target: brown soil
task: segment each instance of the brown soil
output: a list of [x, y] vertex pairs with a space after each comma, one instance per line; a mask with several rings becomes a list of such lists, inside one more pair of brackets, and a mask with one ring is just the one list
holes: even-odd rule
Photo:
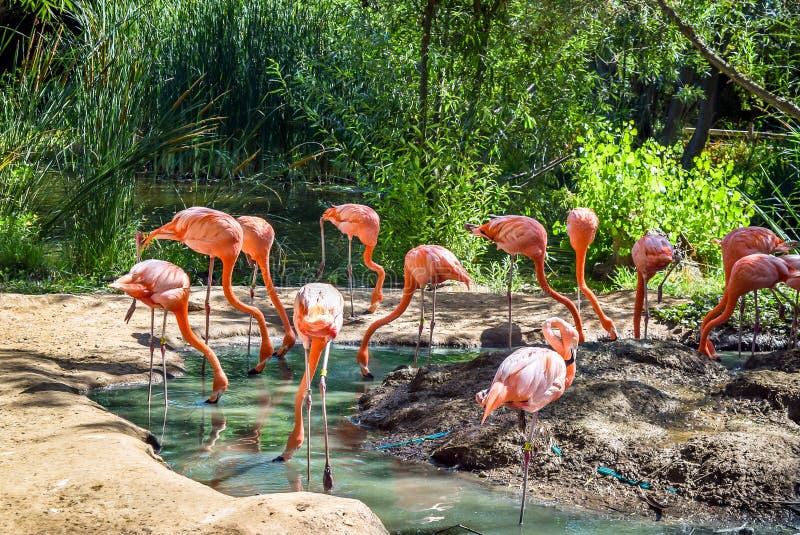
[[[0, 525], [7, 533], [93, 532], [142, 533], [294, 533], [385, 533], [380, 521], [359, 501], [302, 492], [233, 499], [170, 471], [147, 442], [147, 432], [103, 410], [83, 395], [88, 390], [109, 385], [147, 381], [149, 313], [142, 305], [128, 325], [121, 321], [131, 299], [110, 294], [29, 296], [0, 293], [0, 425], [6, 439], [0, 449]], [[578, 378], [563, 398], [542, 411], [539, 423], [542, 430], [531, 470], [532, 499], [560, 502], [605, 512], [614, 510], [652, 515], [637, 489], [596, 473], [597, 464], [610, 467], [626, 477], [646, 479], [656, 489], [645, 492], [668, 506], [665, 518], [749, 518], [794, 523], [793, 511], [768, 501], [797, 501], [795, 487], [800, 479], [796, 360], [773, 357], [786, 365], [766, 360], [736, 377], [688, 348], [667, 340], [687, 333], [651, 322], [650, 335], [661, 342], [631, 342], [632, 292], [600, 296], [607, 314], [615, 319], [622, 341], [609, 343], [593, 312], [583, 302], [587, 343], [580, 346]], [[520, 438], [512, 412], [500, 410], [481, 428], [474, 392], [487, 386], [505, 352], [494, 352], [466, 364], [397, 371], [364, 397], [360, 422], [386, 431], [385, 444], [449, 429], [453, 433], [442, 440], [389, 450], [392, 455], [473, 470], [499, 484], [520, 485]], [[438, 292], [435, 344], [468, 347], [505, 345], [505, 296], [450, 288]], [[514, 295], [514, 344], [541, 344], [540, 325], [547, 316], [569, 317], [565, 307], [541, 295]], [[213, 289], [212, 346], [242, 342], [248, 322], [226, 304], [218, 288]], [[418, 307], [377, 332], [372, 343], [412, 344], [416, 341]], [[358, 343], [373, 317], [363, 316], [346, 322], [337, 342]], [[277, 315], [264, 301], [263, 289], [258, 292], [276, 346], [283, 334]], [[197, 330], [202, 323], [202, 288], [192, 293], [192, 323]], [[182, 354], [169, 351], [168, 372], [182, 374]], [[388, 291], [378, 316], [392, 309], [400, 299], [398, 291]], [[172, 320], [166, 337], [172, 349], [183, 347]], [[365, 310], [370, 291], [356, 291], [356, 311]], [[279, 291], [290, 313], [296, 288]], [[550, 453], [549, 440], [562, 449], [563, 458]], [[666, 485], [675, 488], [679, 494], [665, 493]]]

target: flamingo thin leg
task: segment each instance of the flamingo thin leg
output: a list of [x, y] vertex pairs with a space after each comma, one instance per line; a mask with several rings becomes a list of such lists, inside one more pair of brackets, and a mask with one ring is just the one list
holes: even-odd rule
[[508, 349], [510, 350], [512, 347], [512, 290], [513, 272], [515, 260], [515, 254], [510, 254], [510, 260], [507, 293], [508, 315]]
[[309, 372], [308, 348], [306, 348], [304, 343], [305, 363], [306, 389], [306, 396], [305, 400], [307, 412], [307, 437], [306, 441], [307, 447], [307, 487], [310, 491], [310, 486], [311, 454], [310, 450], [311, 434], [311, 408], [312, 404], [311, 393], [311, 378]]
[[152, 377], [153, 373], [154, 351], [155, 347], [154, 330], [154, 319], [155, 309], [151, 307], [151, 327], [149, 344], [150, 354], [150, 364], [148, 386], [148, 429], [151, 425], [151, 412], [150, 412], [152, 392]]
[[646, 341], [647, 336], [649, 317], [649, 313], [648, 290], [647, 286], [648, 282], [648, 277], [646, 274], [644, 277], [644, 338]]
[[166, 350], [166, 343], [165, 334], [167, 319], [167, 310], [164, 310], [163, 320], [162, 325], [162, 332], [160, 341], [161, 345], [160, 348], [162, 360], [162, 369], [164, 390], [164, 394], [165, 416], [167, 411], [168, 399], [166, 360], [165, 356]]
[[753, 337], [751, 345], [751, 357], [755, 354], [756, 341], [760, 325], [759, 324], [758, 294], [757, 289], [754, 293], [754, 320]]
[[[258, 270], [258, 265], [254, 263], [254, 269], [249, 290], [250, 301], [249, 305], [254, 306], [254, 293], [256, 282]], [[251, 352], [251, 334], [252, 330], [253, 316], [249, 316], [248, 335], [247, 349], [248, 365], [249, 369], [249, 359]]]
[[738, 357], [741, 361], [742, 355], [742, 333], [744, 317], [745, 303], [746, 295], [742, 295], [740, 299], [739, 314], [738, 340]]
[[323, 477], [323, 491], [329, 494], [334, 485], [330, 460], [329, 447], [328, 426], [326, 408], [326, 382], [325, 378], [327, 374], [327, 367], [330, 345], [330, 341], [326, 344], [320, 376], [320, 392], [321, 396], [325, 447], [325, 465]]
[[524, 446], [523, 469], [523, 491], [522, 500], [519, 523], [521, 525], [523, 524], [523, 520], [526, 502], [527, 488], [528, 474], [534, 434], [535, 434], [536, 424], [538, 416], [538, 412], [533, 412], [529, 433]]
[[413, 367], [416, 368], [417, 362], [418, 353], [421, 341], [421, 337], [424, 327], [424, 286], [420, 288], [420, 314], [418, 330], [418, 336], [415, 351], [413, 363]]
[[[205, 320], [205, 336], [204, 340], [207, 345], [209, 341], [210, 310], [211, 312], [210, 301], [210, 294], [213, 277], [214, 256], [210, 256], [208, 275], [205, 305], [205, 311], [206, 315]], [[205, 376], [206, 364], [206, 359], [203, 359], [201, 367], [201, 376]]]
[[350, 317], [353, 318], [355, 317], [354, 313], [353, 294], [353, 276], [351, 256], [352, 250], [352, 236], [348, 236], [348, 265], [347, 269], [348, 277], [348, 283], [350, 296], [351, 312]]
[[436, 298], [436, 285], [432, 284], [433, 288], [432, 305], [432, 318], [430, 324], [429, 347], [427, 364], [429, 365], [430, 363], [432, 348], [433, 333], [435, 325]]

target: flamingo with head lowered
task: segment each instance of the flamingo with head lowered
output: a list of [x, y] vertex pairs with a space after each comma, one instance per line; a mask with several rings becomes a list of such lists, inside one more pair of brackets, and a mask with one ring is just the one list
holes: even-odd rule
[[[151, 259], [136, 263], [129, 272], [109, 285], [113, 288], [119, 289], [154, 309], [159, 308], [164, 310], [164, 328], [166, 324], [166, 312], [173, 312], [184, 340], [201, 352], [210, 363], [214, 374], [211, 396], [205, 401], [209, 403], [217, 403], [228, 385], [228, 381], [219, 361], [212, 349], [196, 336], [189, 325], [188, 314], [188, 303], [190, 291], [190, 281], [188, 275], [179, 267], [163, 260]], [[162, 363], [164, 360], [164, 335], [162, 330]], [[166, 404], [166, 366], [164, 361], [165, 402]], [[151, 370], [152, 368], [152, 352], [151, 354]]]
[[207, 343], [210, 311], [209, 297], [215, 256], [221, 259], [223, 265], [222, 286], [225, 297], [233, 307], [255, 318], [258, 323], [262, 340], [260, 349], [259, 366], [263, 366], [275, 353], [269, 335], [263, 313], [258, 308], [244, 304], [233, 292], [232, 283], [233, 268], [242, 248], [243, 238], [243, 231], [239, 221], [224, 212], [204, 207], [193, 207], [178, 212], [170, 222], [150, 232], [142, 246], [146, 248], [153, 239], [166, 239], [182, 242], [194, 251], [210, 256], [208, 284], [205, 303], [206, 315], [206, 325], [205, 338]]
[[633, 318], [634, 338], [640, 338], [640, 328], [643, 305], [645, 320], [644, 337], [647, 338], [647, 330], [649, 318], [649, 308], [647, 286], [649, 280], [658, 272], [663, 270], [673, 261], [674, 255], [673, 247], [666, 237], [656, 232], [649, 232], [635, 243], [632, 248], [631, 253], [637, 272], [637, 286], [635, 298]]
[[508, 347], [512, 348], [511, 291], [511, 285], [515, 255], [522, 254], [532, 260], [535, 266], [537, 281], [544, 292], [567, 307], [573, 318], [581, 342], [585, 341], [580, 315], [574, 303], [565, 296], [552, 289], [547, 281], [544, 270], [547, 244], [547, 233], [544, 227], [536, 220], [526, 216], [512, 215], [494, 217], [489, 221], [481, 225], [465, 224], [465, 229], [475, 235], [483, 237], [493, 241], [497, 244], [497, 248], [511, 254], [507, 295], [508, 309]]
[[589, 245], [594, 241], [596, 231], [599, 225], [599, 220], [594, 211], [589, 208], [574, 208], [567, 216], [567, 233], [572, 247], [576, 253], [576, 277], [580, 291], [587, 297], [595, 311], [603, 327], [608, 333], [611, 340], [616, 340], [618, 336], [614, 322], [603, 311], [598, 300], [586, 283], [585, 276], [585, 260]]
[[429, 361], [435, 323], [436, 299], [436, 289], [437, 285], [447, 280], [454, 280], [465, 283], [468, 288], [472, 281], [469, 275], [452, 252], [445, 248], [437, 245], [420, 245], [410, 250], [406, 255], [404, 261], [404, 286], [400, 302], [394, 311], [372, 323], [366, 331], [357, 354], [357, 358], [364, 379], [372, 379], [373, 375], [369, 371], [368, 365], [369, 357], [368, 345], [371, 337], [379, 328], [393, 321], [402, 315], [409, 305], [415, 291], [419, 288], [422, 303], [417, 343], [414, 359], [415, 367], [423, 329], [424, 297], [423, 293], [425, 286], [430, 285], [433, 291], [433, 306], [430, 326], [429, 349]]
[[[285, 309], [280, 300], [272, 280], [269, 267], [269, 257], [275, 234], [273, 227], [265, 220], [259, 217], [249, 216], [242, 216], [236, 219], [241, 225], [243, 233], [242, 249], [248, 260], [256, 264], [253, 275], [253, 284], [255, 283], [256, 270], [260, 269], [265, 288], [281, 320], [285, 333], [282, 344], [275, 355], [281, 360], [297, 340]], [[262, 373], [267, 361], [262, 361], [248, 372], [251, 374]], [[250, 331], [248, 331], [248, 355], [250, 344]], [[251, 305], [253, 297], [253, 285], [251, 286]]]
[[330, 462], [326, 405], [326, 384], [327, 366], [330, 344], [342, 328], [344, 301], [341, 293], [329, 284], [313, 283], [303, 286], [297, 293], [294, 305], [294, 325], [303, 344], [305, 356], [305, 371], [298, 388], [295, 400], [295, 425], [289, 436], [283, 453], [275, 461], [288, 461], [304, 442], [304, 430], [302, 412], [303, 401], [307, 408], [308, 432], [307, 446], [308, 480], [310, 482], [311, 394], [311, 379], [315, 373], [321, 356], [324, 350], [324, 355], [320, 377], [320, 390], [323, 409], [323, 417], [326, 463], [323, 478], [323, 488], [327, 493], [333, 488], [333, 480]]

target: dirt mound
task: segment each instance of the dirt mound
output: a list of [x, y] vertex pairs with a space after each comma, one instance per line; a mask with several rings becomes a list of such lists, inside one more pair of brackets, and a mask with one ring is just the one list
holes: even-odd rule
[[[541, 500], [571, 494], [575, 503], [648, 515], [654, 509], [644, 498], [668, 507], [658, 512], [697, 520], [744, 519], [790, 521], [792, 513], [778, 502], [796, 501], [800, 483], [800, 430], [793, 420], [797, 406], [798, 374], [762, 370], [745, 372], [738, 376], [678, 342], [625, 340], [582, 344], [578, 355], [576, 380], [560, 399], [540, 411], [530, 483]], [[389, 374], [383, 384], [360, 397], [357, 423], [388, 432], [381, 443], [393, 443], [447, 432], [443, 437], [387, 449], [391, 455], [473, 471], [498, 483], [520, 485], [523, 436], [517, 426], [517, 413], [499, 409], [481, 426], [483, 411], [475, 402], [475, 392], [488, 387], [506, 352], [487, 352], [468, 362], [415, 369], [404, 367]], [[616, 475], [601, 475], [608, 468]]]

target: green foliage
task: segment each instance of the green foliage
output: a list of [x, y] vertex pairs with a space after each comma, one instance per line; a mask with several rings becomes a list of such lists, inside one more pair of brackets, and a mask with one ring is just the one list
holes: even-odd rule
[[696, 159], [694, 168], [688, 172], [680, 166], [681, 147], [664, 147], [651, 140], [638, 147], [634, 145], [636, 130], [630, 125], [615, 129], [591, 130], [578, 139], [582, 144], [575, 167], [577, 189], [573, 205], [590, 207], [598, 214], [600, 225], [598, 230], [597, 249], [610, 247], [615, 257], [626, 255], [634, 243], [650, 229], [658, 228], [665, 232], [674, 244], [681, 234], [697, 251], [700, 261], [715, 265], [719, 257], [719, 248], [708, 241], [713, 237], [721, 237], [733, 228], [747, 224], [753, 213], [752, 207], [736, 188], [741, 179], [732, 173], [732, 162], [717, 164], [705, 153]]
[[15, 216], [0, 215], [0, 281], [21, 276], [40, 279], [47, 275], [51, 268], [46, 258], [45, 251], [39, 239], [36, 216], [28, 213], [22, 213]]

